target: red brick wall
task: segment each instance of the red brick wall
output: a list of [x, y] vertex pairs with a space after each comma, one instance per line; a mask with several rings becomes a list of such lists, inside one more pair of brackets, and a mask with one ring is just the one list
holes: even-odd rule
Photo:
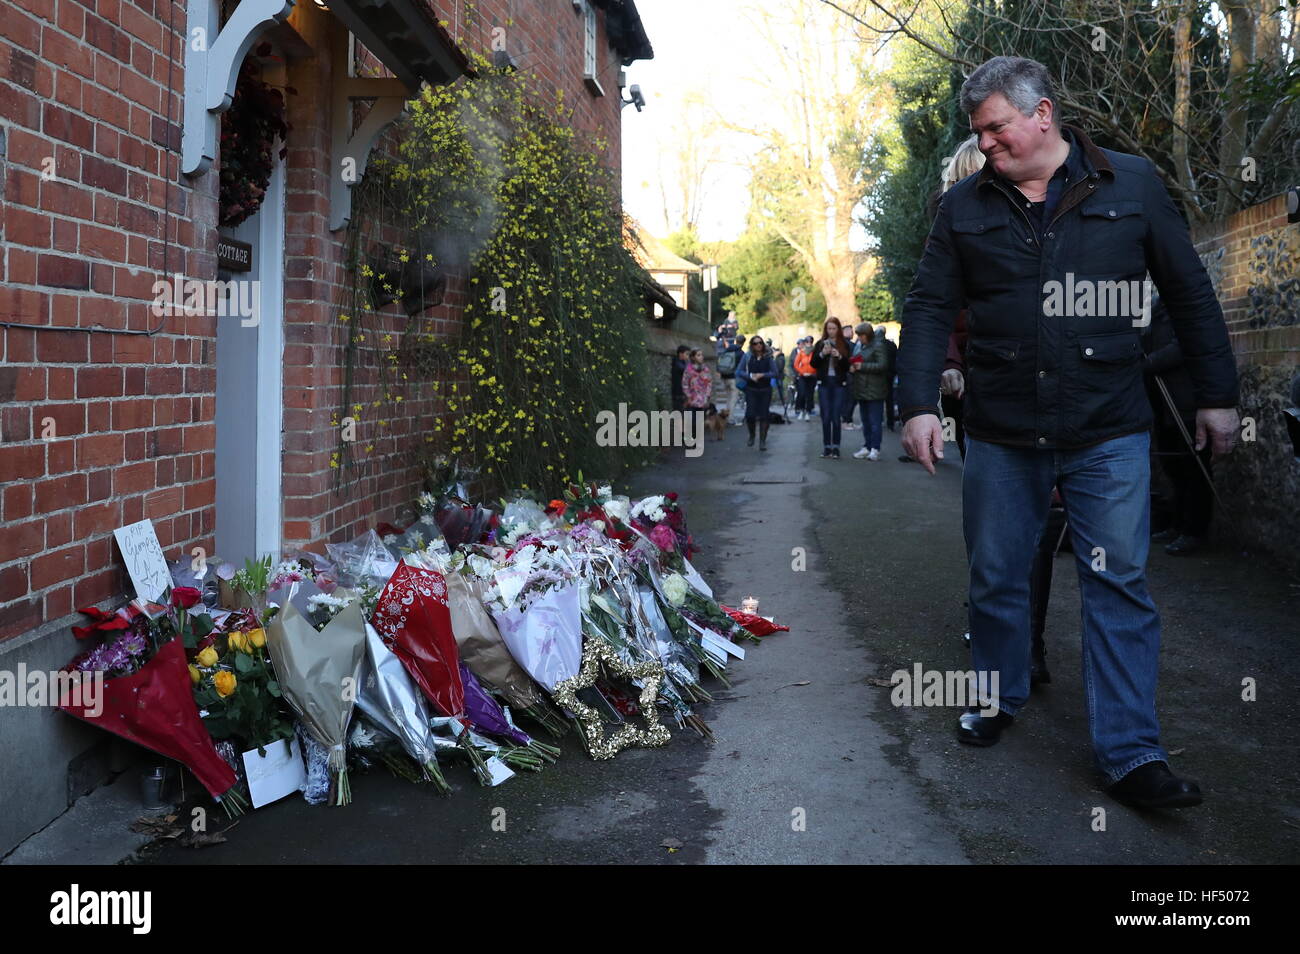
[[[215, 176], [180, 177], [179, 156], [163, 147], [179, 147], [180, 95], [167, 103], [168, 79], [180, 91], [184, 63], [169, 64], [169, 50], [183, 57], [184, 8], [163, 1], [13, 0], [0, 18], [0, 117], [6, 142], [0, 169], [0, 320], [63, 328], [148, 329], [158, 322], [149, 311], [153, 282], [162, 271], [199, 274], [209, 266], [215, 207]], [[213, 521], [214, 318], [177, 316], [155, 337], [49, 330], [1, 329], [0, 378], [0, 640], [123, 592], [126, 581], [112, 544], [112, 528], [149, 515], [169, 551], [208, 539]], [[178, 27], [173, 42], [166, 23], [173, 14]], [[41, 436], [52, 420], [52, 440]]]
[[[214, 520], [215, 316], [171, 316], [152, 338], [51, 330], [62, 327], [153, 328], [152, 284], [166, 273], [215, 279], [216, 172], [190, 178], [178, 174], [185, 9], [177, 0], [6, 0], [0, 27], [0, 190], [0, 320], [48, 326], [50, 330], [0, 329], [0, 640], [61, 620], [76, 608], [123, 595], [129, 588], [110, 534], [114, 527], [149, 516], [170, 559], [199, 544], [212, 552]], [[283, 482], [285, 547], [349, 538], [411, 503], [420, 483], [407, 450], [439, 410], [412, 400], [384, 433], [363, 413], [358, 444], [373, 447], [367, 473], [337, 493], [329, 461], [338, 441], [330, 419], [342, 413], [341, 343], [334, 316], [343, 284], [341, 234], [328, 232], [329, 84], [331, 69], [325, 31], [333, 19], [310, 4], [298, 4], [289, 23], [317, 52], [288, 66], [290, 135], [287, 168]], [[616, 53], [601, 40], [603, 97], [593, 97], [582, 81], [583, 21], [569, 3], [552, 0], [498, 0], [430, 4], [465, 49], [489, 51], [495, 25], [505, 27], [507, 48], [521, 69], [537, 73], [540, 86], [564, 89], [574, 127], [604, 139], [608, 164], [618, 171], [620, 148]], [[450, 333], [458, 320], [463, 279], [452, 284], [446, 304], [426, 314], [435, 333]], [[54, 178], [42, 178], [43, 159], [54, 157]], [[54, 419], [54, 439], [41, 438], [45, 419]], [[382, 349], [371, 349], [364, 360], [382, 360]], [[374, 400], [363, 388], [354, 400]]]

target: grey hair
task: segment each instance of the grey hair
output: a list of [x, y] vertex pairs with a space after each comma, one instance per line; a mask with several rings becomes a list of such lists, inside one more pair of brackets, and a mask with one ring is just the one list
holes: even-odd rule
[[1046, 97], [1052, 104], [1052, 120], [1054, 125], [1059, 125], [1059, 104], [1050, 73], [1044, 65], [1035, 60], [1019, 57], [997, 56], [983, 63], [965, 80], [960, 91], [960, 107], [963, 113], [970, 115], [993, 94], [1000, 93], [1024, 116], [1032, 115], [1039, 102]]

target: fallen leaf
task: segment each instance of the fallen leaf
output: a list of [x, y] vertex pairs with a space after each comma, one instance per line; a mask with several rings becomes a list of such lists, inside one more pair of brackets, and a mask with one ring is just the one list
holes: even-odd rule
[[191, 833], [177, 843], [190, 848], [199, 848], [208, 847], [226, 842], [227, 840], [222, 833]]
[[801, 681], [788, 684], [778, 687], [778, 690], [781, 689], [794, 686], [807, 686], [812, 683], [809, 681]]
[[891, 688], [895, 685], [891, 680], [878, 677], [868, 677], [866, 681], [873, 686], [884, 688]]
[[173, 839], [178, 837], [184, 832], [184, 827], [176, 823], [178, 815], [172, 814], [167, 816], [157, 817], [141, 817], [129, 826], [131, 831], [147, 835], [153, 838], [160, 838]]
[[1175, 749], [1169, 750], [1168, 754], [1171, 756], [1177, 756], [1182, 754], [1185, 752], [1185, 748], [1179, 748]]

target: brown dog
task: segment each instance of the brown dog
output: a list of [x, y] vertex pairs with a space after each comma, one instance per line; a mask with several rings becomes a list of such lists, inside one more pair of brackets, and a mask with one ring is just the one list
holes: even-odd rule
[[729, 409], [722, 409], [724, 410], [714, 412], [706, 416], [704, 425], [706, 434], [712, 434], [716, 441], [724, 441], [727, 427], [727, 420], [729, 416]]

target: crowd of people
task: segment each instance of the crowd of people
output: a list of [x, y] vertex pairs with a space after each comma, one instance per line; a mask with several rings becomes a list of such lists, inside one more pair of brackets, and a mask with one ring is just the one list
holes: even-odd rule
[[[737, 335], [736, 325], [720, 325], [715, 341], [716, 372], [707, 365], [702, 350], [678, 345], [672, 366], [673, 409], [699, 414], [702, 421], [718, 415], [734, 426], [746, 426], [749, 445], [766, 452], [769, 427], [775, 416], [783, 422], [821, 420], [823, 437], [821, 458], [838, 459], [843, 432], [861, 427], [865, 443], [852, 457], [879, 461], [883, 428], [894, 430], [898, 414], [894, 400], [897, 347], [881, 329], [861, 321], [850, 334], [833, 315], [824, 321], [820, 338], [809, 335], [797, 340], [792, 362], [771, 338]], [[856, 408], [860, 424], [852, 423]]]

